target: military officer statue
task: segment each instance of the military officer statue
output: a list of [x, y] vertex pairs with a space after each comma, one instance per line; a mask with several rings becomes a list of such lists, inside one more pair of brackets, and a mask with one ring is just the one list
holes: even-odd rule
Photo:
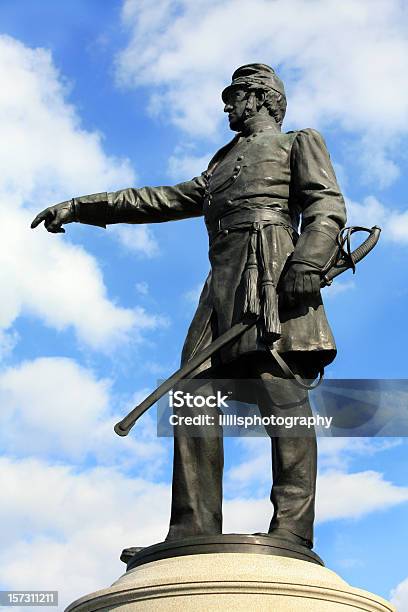
[[[282, 133], [281, 128], [287, 106], [283, 84], [272, 68], [263, 64], [249, 64], [236, 69], [231, 84], [222, 93], [230, 127], [236, 134], [232, 141], [219, 150], [201, 176], [174, 186], [132, 188], [80, 197], [47, 208], [34, 219], [32, 228], [43, 222], [50, 233], [64, 232], [63, 225], [75, 221], [104, 227], [114, 223], [154, 223], [203, 216], [208, 230], [211, 272], [206, 282], [183, 348], [182, 363], [186, 362], [237, 323], [249, 317], [256, 317], [258, 322], [212, 357], [211, 376], [256, 378], [260, 383], [257, 401], [262, 414], [272, 414], [277, 407], [287, 406], [291, 414], [308, 415], [310, 411], [306, 389], [294, 385], [272, 353], [282, 357], [292, 372], [306, 379], [314, 379], [321, 368], [333, 360], [336, 353], [335, 343], [326, 319], [320, 293], [321, 274], [336, 249], [336, 237], [346, 220], [345, 208], [325, 144], [319, 133], [311, 129]], [[175, 436], [171, 519], [167, 540], [222, 533], [222, 479], [223, 459], [222, 436]], [[272, 445], [273, 486], [271, 494], [274, 510], [267, 535], [307, 549], [312, 549], [316, 474], [316, 436], [300, 437], [282, 436], [275, 430], [269, 432]]]

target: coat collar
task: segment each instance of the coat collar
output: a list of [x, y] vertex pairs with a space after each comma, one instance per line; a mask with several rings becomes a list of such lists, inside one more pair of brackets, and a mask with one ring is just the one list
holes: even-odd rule
[[274, 120], [271, 116], [263, 115], [258, 114], [246, 120], [244, 124], [244, 128], [241, 133], [242, 136], [246, 137], [252, 134], [262, 131], [267, 130], [271, 130], [276, 133], [280, 133], [281, 131], [279, 126]]

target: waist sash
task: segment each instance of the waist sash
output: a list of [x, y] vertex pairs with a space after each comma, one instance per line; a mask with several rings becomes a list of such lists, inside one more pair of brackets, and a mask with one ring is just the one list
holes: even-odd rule
[[225, 232], [230, 230], [250, 228], [255, 222], [263, 226], [268, 225], [282, 225], [292, 229], [297, 233], [297, 228], [289, 213], [281, 210], [266, 208], [264, 209], [241, 209], [233, 211], [228, 214], [221, 217], [214, 221], [206, 221], [207, 227], [211, 242], [217, 236], [219, 232]]

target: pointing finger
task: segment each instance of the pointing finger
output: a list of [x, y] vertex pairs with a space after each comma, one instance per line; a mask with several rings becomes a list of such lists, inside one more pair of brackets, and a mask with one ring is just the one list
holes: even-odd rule
[[44, 222], [48, 214], [44, 211], [43, 211], [37, 215], [34, 219], [31, 224], [31, 228], [33, 229], [39, 225], [43, 220]]
[[31, 229], [33, 229], [43, 221], [44, 221], [45, 217], [43, 213], [39, 213], [41, 214], [37, 215], [33, 222], [31, 224]]

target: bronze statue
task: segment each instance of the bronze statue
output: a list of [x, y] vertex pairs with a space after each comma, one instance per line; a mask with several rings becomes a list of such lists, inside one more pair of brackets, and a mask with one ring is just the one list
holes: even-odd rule
[[[237, 69], [232, 76], [232, 82], [222, 93], [230, 127], [237, 135], [217, 152], [201, 176], [174, 186], [133, 188], [81, 197], [47, 208], [33, 220], [33, 229], [43, 221], [47, 230], [54, 233], [63, 232], [63, 225], [75, 221], [104, 227], [113, 223], [154, 223], [203, 216], [208, 230], [211, 270], [204, 287], [183, 348], [182, 363], [186, 363], [240, 321], [255, 321], [242, 334], [216, 352], [194, 372], [195, 376], [257, 378], [261, 384], [257, 399], [262, 414], [271, 414], [278, 407], [286, 406], [293, 415], [310, 415], [307, 391], [300, 385], [295, 385], [286, 375], [291, 372], [304, 379], [314, 379], [322, 368], [336, 356], [335, 343], [325, 315], [320, 293], [322, 275], [337, 251], [336, 239], [346, 220], [345, 207], [325, 144], [319, 133], [311, 129], [282, 133], [281, 128], [287, 106], [283, 84], [272, 68], [263, 64], [248, 64]], [[208, 437], [174, 436], [174, 451], [172, 508], [168, 540], [198, 535], [222, 534], [222, 479], [223, 461], [222, 436]], [[276, 431], [269, 431], [272, 447], [273, 483], [271, 495], [274, 511], [267, 534], [312, 549], [317, 457], [315, 437], [283, 437]], [[289, 370], [275, 359], [277, 354]]]

